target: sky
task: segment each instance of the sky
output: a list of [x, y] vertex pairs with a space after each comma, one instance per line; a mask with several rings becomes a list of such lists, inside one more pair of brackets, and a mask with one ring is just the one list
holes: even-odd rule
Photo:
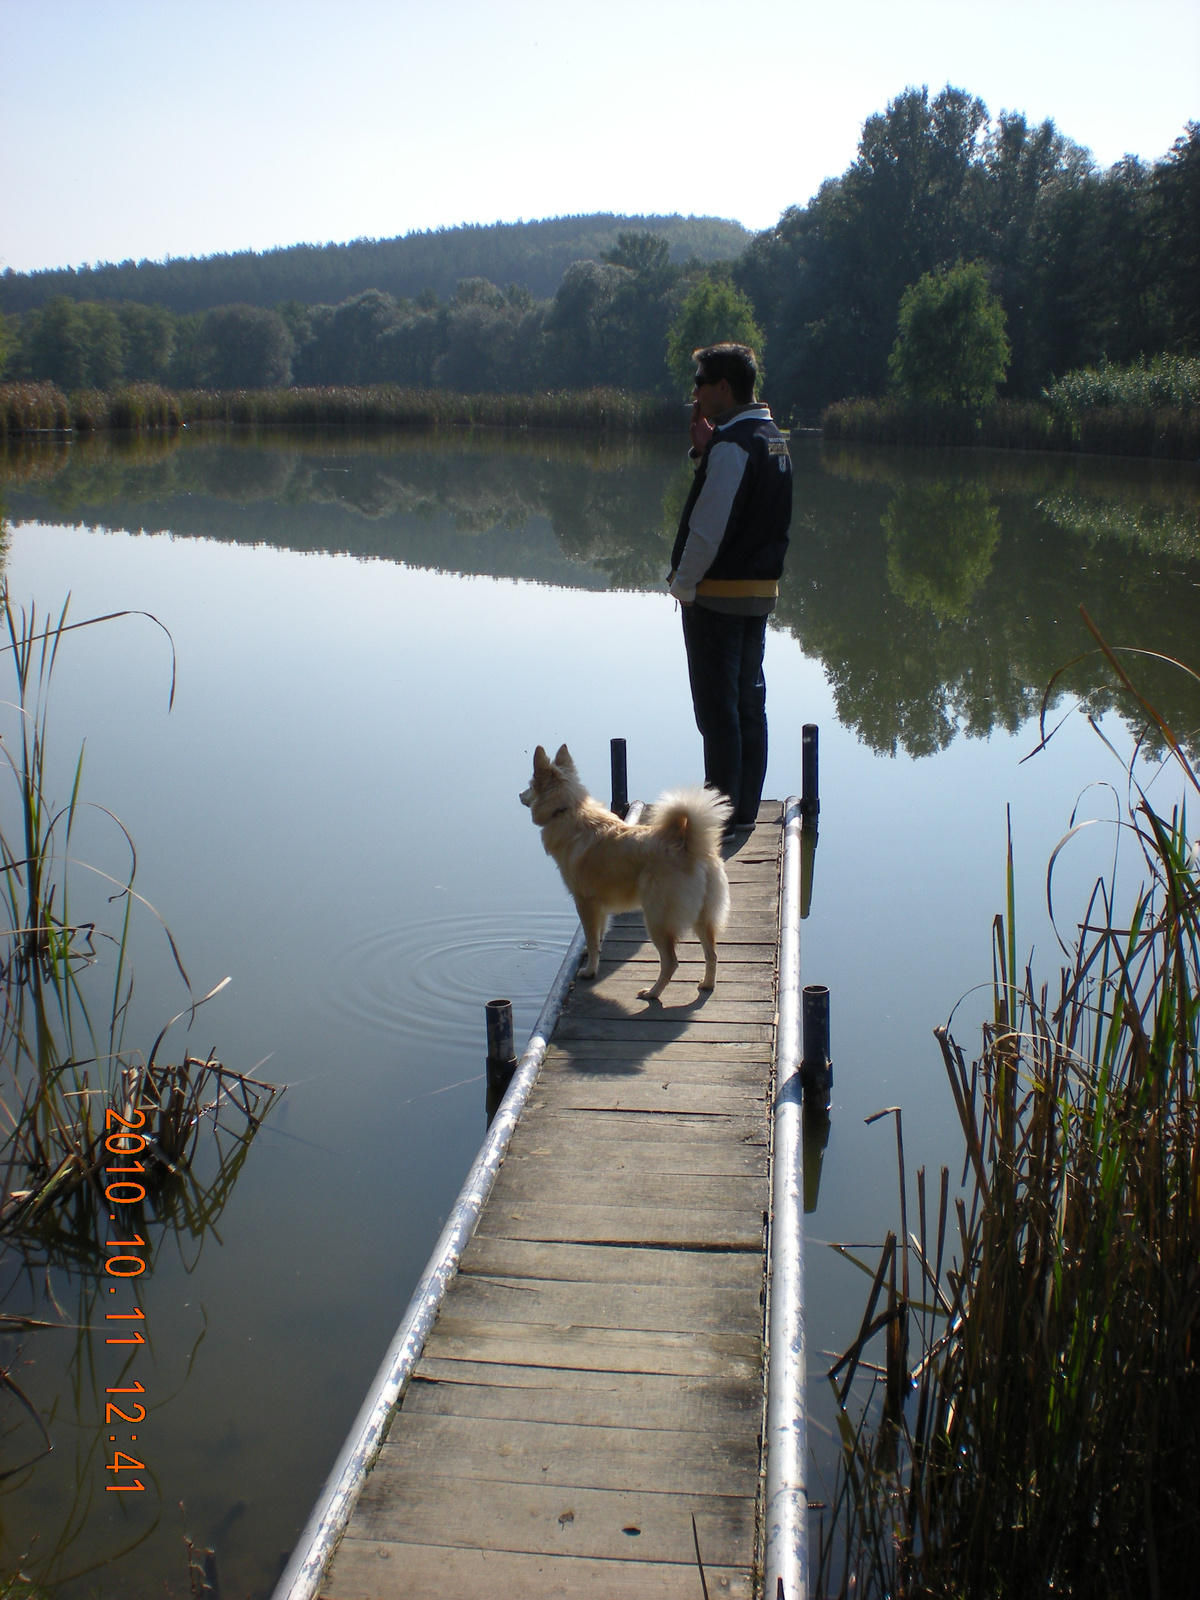
[[952, 83], [982, 97], [992, 114], [1006, 108], [1053, 121], [1106, 165], [1130, 152], [1152, 161], [1166, 152], [1189, 118], [1200, 118], [1200, 0], [991, 0], [753, 0], [609, 0], [592, 6], [560, 0], [183, 0], [0, 0], [0, 266], [17, 270], [375, 237], [468, 222], [510, 221], [592, 211], [716, 214], [760, 230], [851, 163], [864, 119], [909, 85]]

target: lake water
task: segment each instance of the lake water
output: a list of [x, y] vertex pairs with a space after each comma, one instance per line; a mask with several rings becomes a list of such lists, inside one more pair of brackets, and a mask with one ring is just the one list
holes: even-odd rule
[[[55, 667], [51, 735], [52, 787], [64, 801], [85, 739], [84, 797], [115, 812], [138, 845], [138, 888], [170, 926], [197, 994], [231, 976], [166, 1053], [216, 1051], [226, 1065], [286, 1085], [211, 1227], [154, 1233], [152, 1269], [140, 1281], [147, 1345], [138, 1357], [147, 1415], [137, 1434], [146, 1490], [107, 1493], [103, 1389], [118, 1382], [90, 1275], [41, 1266], [12, 1247], [0, 1262], [1, 1310], [42, 1316], [63, 1328], [0, 1334], [3, 1363], [44, 1420], [54, 1452], [0, 1482], [0, 1572], [18, 1566], [65, 1599], [189, 1592], [185, 1537], [215, 1549], [224, 1594], [266, 1596], [363, 1397], [484, 1131], [483, 1002], [512, 997], [523, 1042], [573, 929], [573, 915], [518, 795], [535, 745], [568, 742], [592, 791], [606, 796], [609, 738], [628, 739], [630, 794], [647, 797], [702, 775], [675, 607], [661, 588], [687, 477], [682, 441], [627, 444], [530, 433], [365, 437], [187, 435], [168, 441], [29, 446], [0, 459], [8, 581], [14, 601], [72, 616], [151, 611], [169, 629], [177, 653], [178, 689], [169, 711], [170, 648], [158, 629], [133, 617], [70, 635]], [[1057, 668], [1089, 649], [1081, 602], [1114, 644], [1136, 645], [1189, 659], [1200, 637], [1200, 475], [1196, 469], [999, 455], [793, 448], [797, 477], [792, 552], [766, 655], [771, 752], [766, 794], [782, 798], [800, 788], [801, 725], [821, 726], [821, 833], [803, 979], [831, 989], [834, 1109], [806, 1258], [814, 1447], [821, 1472], [833, 1462], [823, 1353], [842, 1349], [858, 1326], [865, 1282], [822, 1241], [877, 1241], [896, 1220], [894, 1144], [890, 1121], [865, 1127], [873, 1111], [902, 1105], [909, 1170], [960, 1160], [952, 1106], [932, 1031], [962, 998], [956, 1035], [971, 1050], [988, 996], [992, 915], [1003, 908], [1006, 808], [1010, 806], [1018, 880], [1018, 944], [1042, 977], [1057, 970], [1045, 907], [1046, 862], [1089, 783], [1107, 782], [1123, 794], [1121, 769], [1079, 708], [1121, 748], [1131, 739], [1094, 656], [1057, 685], [1054, 720], [1067, 719], [1033, 761], [1042, 693]], [[144, 1050], [187, 997], [155, 919], [139, 914], [131, 940], [136, 979], [126, 1038]], [[1112, 837], [1101, 829], [1075, 843], [1054, 890], [1068, 929], [1094, 874], [1107, 865]], [[1194, 738], [1200, 703], [1180, 676], [1145, 663], [1144, 674], [1169, 721]], [[125, 847], [109, 819], [92, 810], [81, 821], [73, 855], [115, 874]], [[33, 1422], [10, 1390], [0, 1396], [1, 1471], [40, 1448]], [[1111, 817], [1109, 788], [1087, 790], [1081, 814]]]

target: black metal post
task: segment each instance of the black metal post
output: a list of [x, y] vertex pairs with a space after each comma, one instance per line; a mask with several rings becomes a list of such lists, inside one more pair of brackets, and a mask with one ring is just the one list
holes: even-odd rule
[[517, 1064], [514, 1046], [514, 1030], [512, 1004], [509, 1000], [497, 999], [486, 1002], [485, 1011], [487, 1042], [486, 1081], [486, 1113], [489, 1126], [506, 1092]]
[[625, 738], [614, 738], [610, 740], [612, 797], [610, 810], [624, 820], [629, 808], [627, 772], [626, 743]]
[[818, 726], [814, 724], [804, 724], [802, 730], [802, 775], [801, 812], [804, 825], [816, 827], [820, 809], [819, 792]]
[[829, 991], [825, 985], [807, 985], [802, 992], [803, 1047], [800, 1074], [806, 1107], [816, 1110], [827, 1110], [830, 1104], [833, 1075], [832, 1063], [829, 1057]]

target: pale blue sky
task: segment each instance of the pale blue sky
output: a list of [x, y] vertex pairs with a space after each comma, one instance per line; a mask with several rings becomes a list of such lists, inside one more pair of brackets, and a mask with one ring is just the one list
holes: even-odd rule
[[1151, 159], [1164, 153], [1200, 107], [1200, 4], [1195, 0], [1018, 0], [983, 5], [961, 0], [691, 0], [504, 0], [390, 0], [0, 0], [0, 266], [26, 268], [392, 235], [419, 228], [593, 211], [712, 213], [763, 228], [852, 160], [862, 120], [908, 84], [953, 82], [1001, 108], [1048, 116], [1105, 164], [1130, 151]]

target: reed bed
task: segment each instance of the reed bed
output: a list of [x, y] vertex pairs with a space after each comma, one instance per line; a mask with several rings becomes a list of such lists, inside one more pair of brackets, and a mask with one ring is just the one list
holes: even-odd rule
[[1200, 357], [1162, 354], [1148, 360], [1144, 359], [1123, 367], [1105, 362], [1070, 372], [1053, 382], [1046, 391], [1047, 401], [1056, 412], [1068, 417], [1080, 417], [1099, 409], [1143, 411], [1174, 410], [1188, 412], [1200, 409]]
[[[911, 1230], [899, 1113], [900, 1223], [875, 1266], [859, 1336], [831, 1372], [844, 1453], [827, 1526], [823, 1526], [815, 1588], [819, 1594], [1021, 1600], [1029, 1595], [1160, 1597], [1189, 1592], [1200, 1557], [1200, 1158], [1197, 1093], [1200, 1035], [1200, 867], [1181, 803], [1164, 816], [1148, 800], [1134, 755], [1119, 838], [1139, 853], [1145, 877], [1125, 916], [1116, 902], [1115, 874], [1096, 882], [1054, 995], [1017, 967], [1011, 834], [1006, 913], [994, 919], [993, 1016], [972, 1066], [946, 1028], [935, 1030], [967, 1148], [962, 1194], [952, 1200], [948, 1168], [934, 1186], [916, 1172], [916, 1228]], [[1096, 634], [1100, 648], [1174, 758], [1189, 790], [1200, 787], [1175, 736], [1134, 688], [1117, 656]]]
[[133, 384], [112, 391], [82, 390], [67, 396], [50, 384], [0, 385], [0, 438], [46, 429], [85, 432], [107, 429], [145, 430], [208, 422], [245, 426], [337, 426], [361, 428], [432, 428], [453, 426], [522, 427], [620, 433], [679, 431], [683, 412], [675, 401], [608, 388], [528, 394], [461, 394], [443, 390], [409, 390], [391, 385], [223, 391], [190, 390], [174, 393], [152, 384]]
[[[16, 732], [0, 746], [15, 793], [18, 835], [0, 831], [0, 1170], [0, 1236], [40, 1239], [50, 1257], [66, 1262], [99, 1253], [100, 1221], [107, 1211], [102, 1168], [112, 1160], [106, 1110], [143, 1118], [147, 1196], [163, 1195], [168, 1209], [210, 1210], [215, 1198], [190, 1178], [202, 1126], [222, 1130], [248, 1144], [278, 1092], [275, 1087], [232, 1072], [213, 1057], [160, 1065], [157, 1058], [169, 1028], [221, 991], [223, 983], [196, 999], [170, 931], [158, 919], [191, 1003], [163, 1029], [145, 1061], [125, 1045], [125, 1027], [132, 990], [126, 952], [135, 904], [158, 917], [135, 889], [136, 850], [118, 821], [111, 819], [128, 847], [128, 869], [121, 879], [93, 868], [117, 910], [115, 926], [106, 929], [76, 911], [78, 874], [89, 869], [75, 858], [73, 842], [81, 812], [82, 751], [75, 765], [69, 795], [61, 805], [52, 799], [47, 764], [49, 694], [58, 653], [68, 632], [147, 613], [123, 612], [70, 624], [66, 605], [55, 620], [15, 609], [5, 587], [0, 604], [15, 681]], [[223, 1184], [241, 1163], [218, 1147], [218, 1180]], [[102, 953], [108, 957], [111, 982], [96, 995]]]
[[1047, 401], [999, 401], [976, 415], [966, 411], [920, 405], [896, 399], [851, 399], [831, 405], [821, 416], [822, 436], [827, 443], [885, 444], [911, 446], [960, 446], [1138, 456], [1174, 460], [1200, 459], [1200, 411], [1171, 406], [1105, 405], [1071, 412], [1058, 409]]
[[33, 432], [54, 431], [68, 431], [71, 426], [70, 412], [66, 396], [54, 385], [48, 382], [0, 384], [0, 438]]

